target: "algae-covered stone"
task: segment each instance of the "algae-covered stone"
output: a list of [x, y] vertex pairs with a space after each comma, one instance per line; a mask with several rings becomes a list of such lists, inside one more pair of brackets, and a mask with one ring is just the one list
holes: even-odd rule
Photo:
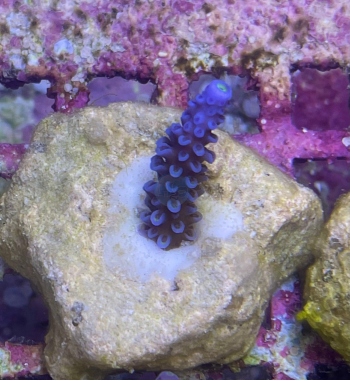
[[328, 343], [345, 358], [346, 361], [350, 361], [350, 212], [350, 192], [345, 195], [341, 196], [337, 202], [329, 220], [321, 233], [319, 241], [316, 247], [318, 260], [308, 269], [306, 279], [304, 295], [306, 303], [303, 310], [299, 315], [300, 320], [306, 318], [309, 323], [321, 336]]
[[312, 259], [310, 248], [322, 222], [322, 213], [319, 201], [313, 192], [297, 184], [249, 150], [218, 130], [219, 142], [211, 147], [217, 153], [217, 160], [211, 166], [205, 193], [197, 202], [204, 219], [198, 224], [199, 238], [192, 245], [186, 244], [180, 248], [164, 251], [138, 233], [139, 213], [144, 206], [142, 184], [154, 176], [148, 165], [155, 148], [155, 140], [164, 134], [165, 127], [180, 118], [180, 111], [141, 104], [120, 103], [104, 108], [87, 108], [71, 115], [54, 115], [40, 124], [9, 190], [1, 202], [1, 228], [0, 253], [11, 266], [32, 281], [44, 296], [50, 311], [50, 326], [45, 353], [48, 370], [53, 378], [79, 378], [102, 377], [118, 368], [132, 369], [179, 370], [210, 362], [230, 362], [245, 355], [254, 342], [267, 303], [273, 291], [297, 269], [308, 265]]

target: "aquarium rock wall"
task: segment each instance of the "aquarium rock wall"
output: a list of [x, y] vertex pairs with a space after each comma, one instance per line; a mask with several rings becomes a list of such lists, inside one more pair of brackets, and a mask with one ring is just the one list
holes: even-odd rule
[[[47, 81], [46, 91], [57, 114], [42, 122], [33, 139], [29, 132], [12, 134], [26, 137], [20, 145], [15, 139], [0, 144], [0, 175], [9, 191], [2, 198], [1, 254], [15, 270], [31, 279], [47, 300], [52, 325], [45, 354], [48, 369], [54, 377], [101, 377], [114, 369], [152, 368], [157, 369], [190, 367], [209, 361], [232, 361], [246, 354], [259, 330], [257, 344], [269, 349], [269, 361], [282, 365], [275, 357], [292, 358], [287, 345], [276, 354], [268, 337], [281, 335], [283, 329], [276, 326], [260, 329], [264, 308], [275, 289], [298, 269], [305, 268], [316, 258], [315, 268], [308, 271], [305, 305], [298, 319], [307, 321], [336, 349], [348, 359], [346, 322], [347, 302], [344, 283], [348, 276], [341, 261], [335, 258], [348, 250], [345, 196], [330, 216], [338, 196], [350, 191], [348, 168], [350, 140], [349, 123], [350, 6], [346, 0], [321, 2], [315, 0], [265, 1], [225, 0], [206, 2], [196, 0], [74, 1], [29, 1], [5, 0], [0, 6], [0, 82], [6, 89], [17, 89], [27, 84]], [[206, 82], [221, 78], [232, 88], [233, 100], [227, 108], [217, 151], [217, 160], [210, 166], [206, 194], [199, 203], [204, 211], [202, 225], [203, 252], [211, 255], [179, 255], [175, 261], [150, 263], [144, 256], [140, 262], [133, 248], [129, 259], [116, 261], [118, 241], [114, 232], [104, 231], [108, 220], [138, 212], [138, 182], [148, 167], [137, 160], [153, 155], [156, 141], [172, 123], [179, 121], [180, 113], [176, 108], [185, 109], [190, 98], [196, 97]], [[155, 105], [125, 104], [104, 109], [85, 108], [92, 100], [92, 80], [117, 78], [153, 85], [144, 99]], [[37, 115], [33, 117], [15, 111], [24, 104], [14, 102], [14, 109], [9, 113], [10, 98], [0, 108], [4, 132], [12, 128], [14, 116], [35, 123], [47, 114], [42, 111], [45, 102], [27, 100]], [[125, 327], [135, 322], [134, 312], [144, 323], [156, 320], [160, 327], [153, 342], [145, 343], [146, 328], [126, 338], [127, 329], [115, 330], [113, 314], [118, 314]], [[120, 200], [121, 178], [129, 181], [127, 169], [136, 170], [135, 181], [129, 184], [131, 201]], [[319, 301], [339, 294], [322, 317], [316, 314]], [[273, 373], [273, 377], [293, 377], [292, 362]], [[170, 306], [185, 316], [177, 321], [165, 319]], [[159, 314], [148, 321], [146, 298]], [[130, 283], [128, 287], [116, 275], [117, 262]], [[123, 304], [136, 303], [138, 294], [145, 305], [138, 311]], [[54, 363], [58, 348], [63, 349], [62, 363]], [[229, 299], [237, 295], [243, 298], [231, 309]], [[319, 198], [328, 224], [321, 232], [322, 215]], [[123, 245], [135, 242], [120, 228], [119, 234], [125, 234]], [[86, 370], [78, 358], [90, 360], [91, 368]], [[97, 100], [110, 95], [110, 88], [100, 92]], [[244, 334], [237, 329], [240, 321], [247, 325]], [[99, 326], [96, 319], [102, 316], [106, 326]], [[184, 280], [182, 285], [173, 280], [178, 276]], [[230, 228], [232, 242], [224, 235]], [[310, 372], [313, 359], [304, 369]], [[204, 303], [212, 315], [205, 315]], [[158, 283], [152, 295], [152, 282]], [[24, 372], [37, 371], [24, 366]], [[313, 189], [313, 193], [294, 181]], [[177, 293], [178, 301], [168, 296]], [[128, 339], [130, 347], [121, 346]], [[211, 291], [218, 297], [210, 300]]]

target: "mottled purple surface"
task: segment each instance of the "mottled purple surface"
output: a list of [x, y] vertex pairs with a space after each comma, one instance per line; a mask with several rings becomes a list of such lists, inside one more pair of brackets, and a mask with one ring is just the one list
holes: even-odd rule
[[[325, 64], [331, 62], [345, 63], [350, 54], [349, 7], [347, 0], [333, 1], [304, 0], [266, 1], [262, 7], [259, 0], [215, 0], [208, 2], [197, 0], [110, 1], [100, 0], [94, 2], [61, 0], [55, 2], [34, 0], [29, 4], [12, 0], [4, 0], [0, 7], [1, 44], [3, 48], [0, 52], [2, 80], [13, 87], [38, 78], [47, 78], [53, 83], [49, 93], [54, 97], [56, 110], [67, 111], [75, 107], [82, 107], [87, 99], [87, 82], [91, 77], [104, 75], [112, 77], [119, 73], [128, 78], [152, 79], [158, 86], [158, 101], [162, 104], [185, 107], [187, 83], [193, 74], [202, 70], [210, 71], [214, 68], [233, 67], [251, 70], [268, 92], [275, 96], [287, 97], [289, 85], [285, 69], [297, 63]], [[278, 89], [275, 85], [279, 77], [281, 82]], [[71, 85], [67, 91], [66, 85]]]
[[[304, 379], [307, 377], [318, 378], [316, 365], [322, 365], [331, 367], [334, 369], [346, 366], [344, 361], [341, 356], [332, 349], [315, 333], [307, 326], [302, 324], [296, 320], [296, 314], [301, 308], [302, 303], [301, 296], [301, 285], [298, 277], [293, 277], [283, 284], [280, 289], [275, 292], [267, 309], [265, 320], [260, 328], [256, 343], [254, 347], [247, 356], [237, 363], [237, 367], [243, 369], [247, 366], [262, 364], [271, 364], [272, 379]], [[350, 368], [346, 368], [348, 374]]]
[[294, 173], [298, 182], [312, 189], [321, 199], [324, 212], [324, 216], [327, 220], [332, 210], [337, 199], [340, 195], [350, 191], [350, 161], [343, 159], [331, 159], [329, 160], [295, 160], [293, 164]]
[[[285, 172], [294, 175], [293, 164], [293, 159], [328, 159], [343, 158], [350, 159], [347, 138], [350, 134], [347, 128], [339, 129], [339, 124], [332, 124], [331, 121], [342, 120], [346, 121], [349, 114], [348, 106], [349, 90], [342, 87], [349, 85], [348, 79], [341, 70], [332, 70], [330, 75], [326, 75], [315, 69], [308, 69], [307, 73], [315, 78], [323, 77], [322, 81], [318, 80], [317, 85], [322, 86], [319, 92], [327, 92], [334, 82], [340, 81], [346, 100], [339, 105], [339, 99], [330, 97], [327, 118], [321, 132], [315, 126], [313, 131], [306, 128], [300, 129], [293, 124], [292, 116], [298, 100], [281, 102], [275, 99], [264, 99], [264, 94], [260, 94], [262, 104], [260, 122], [261, 134], [252, 135], [243, 135], [236, 137], [241, 142], [257, 151], [273, 164]], [[302, 110], [301, 120], [318, 120], [319, 111], [318, 102], [320, 95], [316, 94], [314, 98], [309, 86], [303, 89], [301, 85], [298, 89], [297, 96], [308, 100], [308, 105], [313, 104], [314, 108], [308, 107]]]
[[[32, 81], [47, 78], [51, 84], [48, 93], [55, 100], [54, 109], [66, 112], [86, 105], [89, 100], [89, 80], [97, 76], [135, 78], [154, 82], [158, 87], [152, 100], [161, 104], [184, 107], [188, 97], [187, 90], [190, 82], [201, 72], [222, 72], [225, 68], [230, 73], [243, 74], [248, 71], [258, 84], [262, 110], [258, 123], [262, 133], [256, 136], [243, 136], [240, 140], [255, 149], [272, 163], [288, 173], [292, 173], [292, 158], [349, 157], [348, 149], [340, 142], [347, 134], [334, 117], [330, 129], [319, 131], [298, 130], [300, 116], [294, 117], [297, 129], [291, 121], [292, 98], [291, 93], [292, 82], [290, 71], [310, 65], [325, 69], [344, 64], [350, 60], [350, 12], [347, 0], [320, 2], [315, 0], [269, 1], [262, 8], [257, 0], [247, 1], [215, 0], [207, 4], [197, 0], [191, 2], [184, 0], [163, 0], [126, 2], [120, 1], [110, 2], [101, 0], [92, 4], [82, 1], [78, 4], [69, 0], [32, 2], [30, 6], [11, 0], [2, 3], [0, 17], [2, 53], [0, 52], [2, 80], [7, 86], [16, 87]], [[342, 81], [333, 76], [333, 86], [323, 85], [311, 100], [309, 88], [305, 96], [300, 91], [299, 98], [308, 97], [308, 104], [317, 109], [321, 92], [332, 87], [333, 93], [340, 89], [342, 94], [346, 92], [343, 75]], [[296, 88], [306, 82], [296, 78], [293, 84]], [[297, 99], [294, 108], [306, 107]], [[339, 94], [337, 104], [345, 104]], [[319, 116], [307, 115], [307, 121]]]
[[339, 68], [323, 72], [309, 68], [296, 71], [292, 76], [292, 97], [293, 101], [292, 112], [292, 122], [294, 126], [301, 130], [324, 131], [329, 130], [350, 131], [349, 88], [349, 76], [344, 71]]
[[33, 375], [40, 378], [40, 375], [45, 375], [46, 371], [43, 360], [43, 354], [44, 346], [43, 344], [31, 345], [21, 343], [17, 344], [17, 343], [7, 342], [0, 344], [0, 369], [1, 379], [31, 379]]
[[89, 105], [94, 106], [106, 106], [111, 103], [116, 102], [128, 101], [141, 102], [145, 102], [150, 103], [152, 95], [155, 90], [155, 86], [150, 82], [143, 84], [137, 81], [133, 80], [128, 81], [120, 77], [109, 78], [101, 77], [93, 79], [88, 85], [88, 88], [90, 92], [89, 99], [90, 97]]
[[18, 168], [19, 163], [24, 153], [29, 146], [25, 144], [17, 144], [17, 145], [2, 143], [4, 144], [0, 144], [0, 176], [6, 179], [11, 178], [14, 173]]

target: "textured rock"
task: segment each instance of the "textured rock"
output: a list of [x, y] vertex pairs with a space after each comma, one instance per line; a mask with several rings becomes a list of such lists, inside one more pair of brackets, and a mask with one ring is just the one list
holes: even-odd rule
[[[260, 134], [244, 136], [240, 139], [244, 144], [256, 150], [270, 162], [289, 174], [293, 173], [293, 158], [350, 159], [349, 132], [333, 122], [328, 131], [310, 131], [308, 126], [301, 130], [294, 127], [291, 118], [293, 82], [291, 72], [311, 66], [323, 70], [333, 69], [345, 72], [350, 59], [350, 8], [347, 0], [321, 2], [308, 0], [264, 1], [264, 7], [256, 0], [213, 0], [208, 3], [198, 0], [158, 0], [133, 2], [100, 0], [95, 3], [88, 1], [44, 0], [18, 5], [18, 0], [7, 0], [0, 5], [0, 60], [0, 74], [2, 82], [12, 88], [31, 82], [49, 78], [52, 85], [48, 90], [49, 97], [54, 98], [54, 109], [64, 112], [87, 105], [90, 93], [88, 83], [91, 78], [121, 76], [155, 83], [157, 88], [152, 97], [159, 105], [186, 107], [189, 84], [203, 73], [213, 72], [218, 76], [225, 68], [230, 73], [246, 75], [248, 71], [260, 93], [261, 112], [257, 121]], [[318, 111], [320, 98], [314, 90], [306, 89], [307, 106]], [[327, 81], [316, 80], [322, 94], [330, 87]], [[313, 114], [310, 120], [319, 120]]]
[[183, 369], [211, 361], [228, 362], [242, 357], [254, 342], [267, 302], [275, 288], [297, 269], [305, 266], [311, 262], [310, 245], [321, 228], [322, 216], [319, 200], [311, 191], [297, 184], [249, 150], [218, 130], [219, 142], [211, 147], [217, 153], [217, 160], [210, 167], [210, 180], [198, 203], [203, 219], [199, 224], [200, 236], [193, 246], [189, 245], [166, 252], [157, 248], [155, 243], [140, 236], [137, 231], [139, 209], [143, 204], [142, 184], [153, 175], [148, 168], [156, 139], [164, 134], [165, 127], [179, 119], [180, 111], [141, 104], [119, 103], [102, 109], [88, 108], [69, 116], [56, 114], [41, 123], [7, 194], [2, 200], [0, 250], [9, 265], [31, 280], [42, 293], [50, 309], [50, 326], [45, 353], [48, 369], [53, 378], [100, 377], [118, 368], [135, 369]]
[[338, 200], [329, 220], [324, 228], [317, 246], [318, 256], [318, 260], [308, 269], [304, 293], [306, 303], [303, 310], [299, 315], [300, 320], [306, 318], [309, 323], [321, 336], [328, 343], [343, 356], [346, 361], [350, 361], [350, 284], [349, 280], [350, 276], [350, 217], [349, 213], [350, 201], [350, 193], [347, 193]]
[[252, 0], [248, 3], [244, 0], [214, 0], [210, 2], [179, 0], [159, 0], [130, 2], [101, 0], [97, 2], [85, 1], [33, 1], [29, 4], [20, 4], [15, 0], [6, 0], [0, 5], [1, 45], [0, 57], [2, 62], [0, 72], [5, 82], [20, 83], [47, 77], [54, 82], [49, 92], [55, 99], [55, 108], [62, 111], [85, 105], [88, 98], [86, 83], [91, 76], [112, 76], [119, 72], [125, 77], [151, 78], [159, 87], [158, 97], [162, 104], [184, 106], [186, 102], [186, 91], [188, 79], [199, 70], [209, 71], [213, 68], [241, 66], [256, 73], [266, 95], [271, 94], [277, 99], [289, 98], [289, 76], [291, 66], [312, 63], [318, 65], [348, 62], [350, 54], [349, 41], [350, 16], [348, 0], [322, 3], [307, 0], [265, 1], [262, 8], [259, 0]]
[[[236, 137], [247, 146], [255, 150], [265, 157], [268, 161], [287, 173], [295, 174], [294, 159], [326, 159], [333, 160], [337, 158], [350, 158], [349, 141], [349, 133], [347, 129], [349, 117], [349, 110], [348, 105], [349, 99], [348, 78], [341, 69], [334, 69], [323, 72], [313, 68], [299, 70], [290, 77], [291, 81], [289, 91], [288, 98], [283, 99], [279, 97], [275, 98], [272, 94], [266, 94], [263, 89], [260, 94], [261, 112], [258, 122], [261, 133], [252, 135], [247, 134]], [[320, 114], [328, 116], [322, 118]]]

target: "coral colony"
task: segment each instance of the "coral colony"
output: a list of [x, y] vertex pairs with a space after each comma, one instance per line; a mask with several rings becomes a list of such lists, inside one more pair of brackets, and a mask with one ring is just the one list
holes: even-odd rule
[[149, 180], [143, 188], [147, 195], [145, 203], [149, 210], [141, 212], [140, 217], [143, 222], [141, 232], [149, 238], [155, 241], [160, 248], [169, 249], [180, 246], [182, 241], [193, 241], [196, 237], [194, 226], [202, 217], [194, 203], [204, 191], [201, 183], [207, 180], [206, 172], [208, 168], [201, 162], [205, 161], [211, 164], [215, 159], [215, 153], [205, 147], [208, 143], [215, 143], [219, 139], [211, 131], [224, 121], [224, 109], [232, 95], [232, 90], [226, 83], [220, 80], [213, 80], [202, 93], [196, 96], [195, 100], [188, 102], [189, 108], [182, 113], [181, 123], [173, 123], [166, 131], [168, 137], [161, 137], [156, 144], [156, 155], [152, 157], [150, 168], [157, 172], [157, 181]]

